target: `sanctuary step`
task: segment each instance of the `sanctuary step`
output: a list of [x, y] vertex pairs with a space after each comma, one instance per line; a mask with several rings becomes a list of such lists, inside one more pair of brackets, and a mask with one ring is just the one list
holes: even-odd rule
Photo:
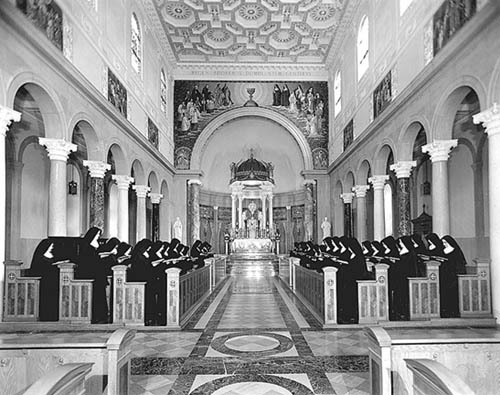
[[261, 260], [251, 261], [235, 260], [231, 259], [229, 263], [231, 275], [242, 275], [245, 277], [270, 277], [274, 276], [277, 271], [276, 263], [272, 260]]

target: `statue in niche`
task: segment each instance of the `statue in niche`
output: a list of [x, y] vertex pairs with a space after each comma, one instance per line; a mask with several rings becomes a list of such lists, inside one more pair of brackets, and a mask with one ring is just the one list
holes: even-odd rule
[[325, 217], [321, 225], [322, 230], [323, 234], [323, 239], [324, 239], [331, 236], [331, 223], [329, 222], [327, 217]]
[[182, 240], [182, 225], [181, 221], [179, 217], [177, 217], [173, 225], [173, 238], [177, 238], [178, 240]]

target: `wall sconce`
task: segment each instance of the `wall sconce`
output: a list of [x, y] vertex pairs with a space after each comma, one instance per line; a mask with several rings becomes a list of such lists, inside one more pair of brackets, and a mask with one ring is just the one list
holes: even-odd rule
[[74, 181], [73, 172], [74, 170], [72, 165], [71, 167], [71, 179], [72, 179], [68, 184], [68, 194], [71, 195], [77, 195], [78, 189], [78, 185], [76, 181]]

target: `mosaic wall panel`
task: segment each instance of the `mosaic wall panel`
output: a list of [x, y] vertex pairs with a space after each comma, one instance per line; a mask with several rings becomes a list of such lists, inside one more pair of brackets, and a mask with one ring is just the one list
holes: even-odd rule
[[476, 13], [477, 7], [476, 0], [446, 0], [434, 15], [433, 20], [433, 45], [434, 55], [436, 55], [448, 42], [461, 27]]
[[343, 147], [344, 151], [346, 150], [348, 146], [352, 143], [354, 139], [353, 134], [353, 120], [351, 120], [345, 127], [343, 131]]
[[125, 117], [127, 117], [127, 91], [126, 89], [110, 69], [108, 67], [108, 101], [116, 107], [121, 114]]
[[301, 205], [297, 206], [292, 206], [292, 219], [294, 220], [299, 219], [303, 219], [304, 217], [304, 205]]
[[218, 214], [218, 220], [221, 221], [226, 221], [230, 222], [231, 220], [231, 207], [220, 207], [219, 205]]
[[273, 207], [273, 220], [276, 221], [286, 221], [287, 219], [287, 212], [286, 207]]
[[37, 28], [41, 30], [45, 35], [59, 50], [63, 51], [63, 14], [61, 9], [56, 2], [52, 1], [24, 0], [17, 0], [16, 3], [17, 6]]
[[212, 220], [214, 219], [214, 211], [213, 206], [210, 206], [200, 205], [200, 218], [204, 218]]
[[373, 93], [373, 113], [374, 119], [378, 117], [385, 109], [392, 100], [392, 73], [390, 70], [388, 73], [380, 83], [377, 87]]
[[154, 122], [149, 118], [148, 119], [148, 139], [155, 148], [158, 148], [159, 144], [159, 132], [158, 128]]
[[191, 152], [200, 134], [207, 125], [220, 114], [231, 109], [243, 106], [250, 98], [249, 90], [253, 89], [252, 98], [259, 106], [274, 110], [292, 121], [303, 133], [308, 142], [313, 154], [314, 168], [326, 168], [328, 164], [328, 83], [323, 81], [299, 83], [295, 82], [221, 81], [190, 81], [180, 80], [175, 82], [174, 93], [174, 124], [175, 166], [179, 169], [189, 169]]

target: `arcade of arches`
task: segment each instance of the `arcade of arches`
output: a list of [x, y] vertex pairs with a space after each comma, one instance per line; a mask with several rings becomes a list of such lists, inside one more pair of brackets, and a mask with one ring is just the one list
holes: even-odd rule
[[[500, 318], [500, 159], [495, 153], [500, 151], [500, 28], [500, 6], [496, 0], [472, 1], [475, 13], [445, 44], [432, 37], [432, 20], [442, 2], [389, 0], [379, 4], [366, 0], [350, 0], [338, 11], [338, 28], [332, 36], [315, 37], [311, 28], [292, 35], [289, 45], [269, 37], [268, 47], [251, 47], [251, 37], [237, 36], [230, 28], [221, 30], [220, 52], [232, 57], [227, 63], [218, 59], [208, 36], [204, 45], [197, 48], [195, 36], [185, 38], [196, 51], [174, 40], [182, 22], [165, 16], [161, 23], [153, 1], [122, 1], [114, 8], [114, 0], [82, 1], [78, 5], [60, 1], [56, 11], [63, 15], [61, 49], [36, 23], [27, 23], [30, 17], [17, 0], [6, 0], [0, 6], [0, 153], [0, 177], [6, 188], [0, 188], [0, 261], [20, 260], [27, 269], [37, 243], [50, 236], [81, 236], [91, 225], [103, 229], [103, 238], [116, 237], [133, 245], [141, 239], [170, 240], [174, 235], [174, 223], [181, 222], [181, 241], [190, 246], [195, 239], [209, 240], [215, 253], [225, 253], [225, 235], [231, 231], [231, 164], [251, 157], [273, 164], [274, 193], [267, 203], [280, 236], [278, 250], [286, 254], [297, 241], [322, 242], [322, 220], [328, 218], [333, 235], [348, 235], [362, 240], [380, 240], [389, 235], [397, 237], [422, 230], [455, 237], [469, 263], [479, 257], [491, 260], [492, 315]], [[232, 88], [232, 104], [201, 113], [186, 132], [178, 115], [178, 91], [190, 83], [208, 84], [213, 91], [218, 82]], [[322, 125], [313, 112], [296, 121], [290, 108], [276, 107], [269, 86], [316, 87], [326, 85]], [[358, 27], [366, 14], [370, 39], [362, 74], [355, 65]], [[125, 90], [125, 113], [110, 98], [111, 74]], [[378, 110], [376, 91], [387, 74], [392, 83], [389, 100]], [[292, 54], [306, 30], [322, 44], [303, 44], [303, 56]], [[129, 21], [132, 12], [138, 25], [131, 48], [135, 57], [131, 62]], [[255, 106], [246, 106], [247, 86], [256, 87]], [[255, 28], [227, 11], [235, 26], [240, 22], [247, 35]], [[241, 54], [223, 41], [234, 39], [242, 43]], [[184, 13], [196, 2], [180, 1]], [[313, 130], [313, 117], [326, 131]], [[0, 292], [3, 288], [4, 267], [0, 271]], [[281, 50], [286, 58], [281, 64], [277, 53]], [[255, 24], [256, 43], [261, 28]], [[268, 12], [259, 0], [256, 7]], [[169, 28], [174, 38], [165, 37]]]

